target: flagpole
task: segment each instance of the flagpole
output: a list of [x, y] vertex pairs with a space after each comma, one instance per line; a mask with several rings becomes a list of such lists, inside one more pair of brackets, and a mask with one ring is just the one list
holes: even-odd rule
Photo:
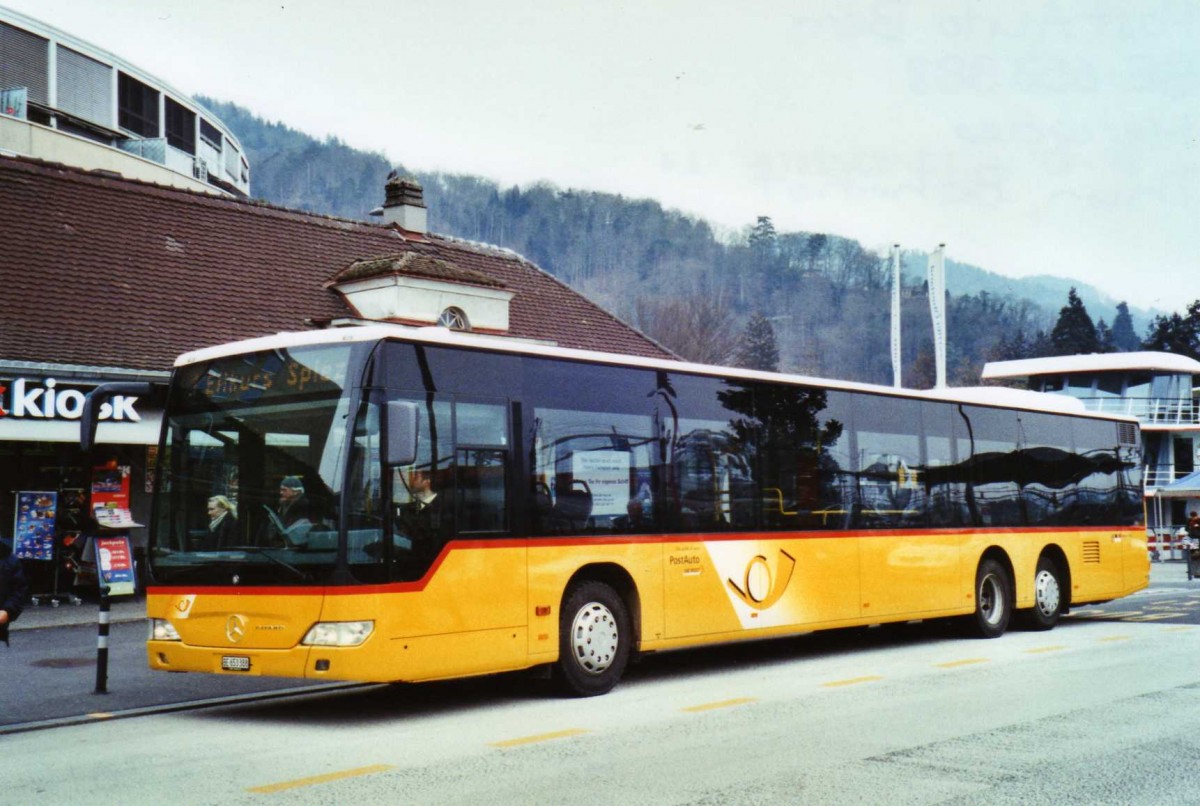
[[900, 244], [894, 244], [891, 251], [892, 269], [891, 329], [891, 354], [893, 374], [893, 387], [902, 388], [901, 339], [901, 277]]

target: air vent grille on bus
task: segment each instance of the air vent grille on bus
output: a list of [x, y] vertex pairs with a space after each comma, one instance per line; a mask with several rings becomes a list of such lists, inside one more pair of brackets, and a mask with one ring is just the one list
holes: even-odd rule
[[1131, 423], [1117, 423], [1118, 437], [1118, 444], [1124, 446], [1138, 446], [1137, 429], [1135, 425]]
[[1100, 545], [1099, 541], [1085, 541], [1082, 546], [1083, 563], [1098, 564], [1101, 562], [1100, 551]]

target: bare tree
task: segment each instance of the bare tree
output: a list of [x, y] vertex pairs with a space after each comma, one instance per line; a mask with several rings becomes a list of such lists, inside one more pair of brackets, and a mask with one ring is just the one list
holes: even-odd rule
[[739, 345], [735, 320], [723, 294], [698, 291], [686, 296], [674, 296], [663, 298], [638, 298], [635, 304], [634, 323], [640, 330], [686, 360], [699, 363], [723, 365], [730, 363]]

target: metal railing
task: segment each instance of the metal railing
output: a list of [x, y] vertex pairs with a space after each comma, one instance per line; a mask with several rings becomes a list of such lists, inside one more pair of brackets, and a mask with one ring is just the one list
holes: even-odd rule
[[1191, 397], [1163, 398], [1139, 397], [1079, 397], [1087, 410], [1111, 414], [1120, 414], [1134, 416], [1144, 423], [1160, 425], [1179, 425], [1200, 427], [1200, 402]]
[[1172, 465], [1145, 465], [1143, 475], [1144, 485], [1148, 490], [1167, 486], [1191, 474], [1194, 470], [1179, 469]]

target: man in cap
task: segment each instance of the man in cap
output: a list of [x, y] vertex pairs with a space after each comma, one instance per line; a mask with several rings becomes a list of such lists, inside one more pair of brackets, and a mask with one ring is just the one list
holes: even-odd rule
[[7, 646], [9, 625], [19, 617], [23, 609], [23, 604], [28, 592], [28, 587], [20, 560], [14, 556], [12, 542], [4, 538], [0, 538], [0, 638]]
[[280, 484], [280, 496], [278, 514], [280, 520], [285, 528], [290, 527], [298, 521], [309, 519], [309, 502], [306, 496], [302, 480], [297, 476], [285, 476]]

